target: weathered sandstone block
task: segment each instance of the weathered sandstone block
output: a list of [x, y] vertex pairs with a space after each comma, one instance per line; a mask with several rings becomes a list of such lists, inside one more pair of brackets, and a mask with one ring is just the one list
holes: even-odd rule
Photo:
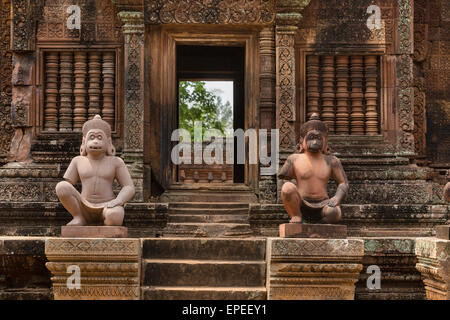
[[450, 300], [450, 241], [436, 238], [417, 238], [415, 252], [418, 258], [418, 262], [415, 267], [421, 272], [425, 286], [427, 299], [432, 300]]
[[355, 239], [292, 239], [268, 238], [267, 254], [269, 259], [268, 272], [268, 300], [275, 300], [353, 300], [355, 293], [355, 284], [362, 269], [361, 263], [364, 253], [364, 241]]
[[[140, 239], [130, 239], [56, 238], [48, 238], [45, 244], [45, 252], [49, 262], [45, 265], [53, 274], [52, 281], [55, 300], [135, 300], [139, 300], [140, 244]], [[70, 266], [77, 266], [80, 271], [80, 288], [69, 288], [68, 283], [74, 284], [73, 278], [67, 278], [73, 275], [75, 271], [68, 272]]]

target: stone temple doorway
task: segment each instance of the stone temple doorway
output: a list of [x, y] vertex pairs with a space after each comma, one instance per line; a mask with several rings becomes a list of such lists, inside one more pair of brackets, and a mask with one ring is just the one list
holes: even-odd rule
[[[237, 164], [237, 144], [235, 140], [233, 151], [233, 163], [229, 163], [231, 158], [227, 151], [226, 143], [232, 143], [234, 130], [245, 129], [244, 76], [245, 60], [245, 47], [233, 46], [177, 45], [176, 50], [176, 79], [178, 88], [177, 95], [177, 127], [185, 130], [190, 133], [191, 142], [190, 163], [182, 163], [176, 166], [176, 183], [187, 184], [201, 184], [205, 183], [214, 185], [240, 183], [244, 183], [244, 164]], [[214, 145], [210, 143], [216, 138], [208, 139], [208, 134], [223, 135], [222, 143]], [[210, 160], [204, 155], [211, 155]], [[217, 159], [222, 159], [218, 164]], [[182, 153], [183, 157], [187, 156]]]

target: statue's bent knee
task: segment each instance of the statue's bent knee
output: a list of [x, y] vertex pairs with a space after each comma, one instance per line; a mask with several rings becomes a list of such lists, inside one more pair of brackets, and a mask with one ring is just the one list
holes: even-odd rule
[[104, 217], [104, 224], [108, 226], [121, 226], [123, 222], [124, 216], [124, 208], [121, 206], [117, 206], [113, 208], [105, 208], [103, 213]]
[[284, 183], [281, 190], [281, 194], [284, 196], [291, 196], [297, 192], [296, 186], [291, 182], [287, 182], [285, 183]]
[[72, 195], [73, 191], [73, 187], [69, 182], [65, 181], [60, 181], [56, 186], [55, 190], [58, 197], [58, 198], [65, 197]]
[[327, 205], [322, 210], [323, 214], [323, 218], [322, 219], [324, 222], [333, 224], [339, 222], [341, 219], [342, 215], [340, 206], [332, 207], [331, 207]]

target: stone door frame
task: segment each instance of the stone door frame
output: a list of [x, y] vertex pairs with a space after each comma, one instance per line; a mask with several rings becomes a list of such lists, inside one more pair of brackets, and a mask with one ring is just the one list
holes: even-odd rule
[[[155, 173], [161, 181], [167, 190], [172, 185], [176, 184], [176, 172], [175, 167], [171, 162], [170, 155], [173, 144], [170, 140], [170, 135], [177, 126], [177, 94], [176, 71], [176, 44], [195, 45], [244, 46], [245, 50], [244, 84], [245, 126], [244, 130], [259, 127], [258, 107], [259, 73], [258, 28], [244, 29], [222, 26], [190, 26], [188, 32], [186, 25], [170, 26], [149, 26], [146, 31], [146, 56], [151, 62], [150, 67], [147, 62], [145, 66], [150, 68], [150, 77], [146, 81], [145, 111], [149, 114], [159, 114], [160, 124], [153, 123], [154, 119], [150, 119], [152, 133], [146, 129], [146, 144], [145, 155], [152, 159], [152, 169], [156, 169]], [[245, 171], [244, 184], [257, 192], [258, 180], [258, 164], [252, 165], [245, 163]], [[159, 173], [153, 162], [159, 148], [160, 153], [159, 166]], [[154, 133], [159, 130], [160, 136]], [[159, 143], [160, 148], [154, 147]]]

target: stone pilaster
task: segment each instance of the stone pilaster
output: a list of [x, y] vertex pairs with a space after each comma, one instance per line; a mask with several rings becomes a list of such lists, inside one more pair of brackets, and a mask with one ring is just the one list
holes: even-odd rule
[[396, 87], [397, 95], [399, 118], [398, 153], [408, 156], [413, 156], [415, 151], [414, 134], [413, 136], [414, 126], [414, 101], [413, 78], [413, 38], [412, 34], [413, 26], [413, 0], [397, 0], [399, 12], [398, 23], [398, 36], [397, 61], [396, 65], [397, 75]]
[[[302, 17], [300, 12], [309, 4], [310, 0], [281, 0], [276, 3], [275, 34], [276, 78], [276, 127], [279, 131], [280, 166], [282, 166], [289, 155], [295, 151], [296, 143], [296, 136], [295, 127], [297, 119], [296, 74], [295, 37], [298, 30], [298, 25]], [[282, 180], [277, 179], [277, 202], [281, 201], [280, 194], [282, 184]]]
[[144, 14], [141, 12], [132, 12], [124, 11], [119, 13], [119, 17], [123, 23], [123, 30], [125, 41], [124, 55], [125, 65], [125, 101], [124, 124], [124, 149], [123, 156], [136, 187], [136, 193], [133, 201], [142, 202], [143, 198], [144, 168], [143, 164], [144, 126], [144, 106], [143, 101], [144, 69]]
[[294, 239], [268, 238], [267, 254], [268, 260], [268, 276], [267, 283], [269, 300], [326, 300], [330, 299], [347, 300], [353, 300], [355, 295], [355, 284], [362, 269], [362, 260], [364, 253], [364, 240], [350, 239]]
[[450, 240], [439, 239], [435, 238], [418, 238], [416, 241], [416, 246], [415, 251], [418, 261], [416, 265], [417, 270], [422, 273], [423, 281], [425, 286], [426, 294], [428, 300], [450, 300]]
[[294, 38], [298, 27], [291, 25], [277, 25], [276, 30], [276, 113], [277, 117], [276, 121], [277, 127], [280, 131], [280, 152], [293, 152], [295, 147], [295, 131], [296, 109], [295, 67]]
[[[138, 300], [140, 296], [140, 239], [117, 239], [67, 238], [50, 238], [45, 241], [45, 253], [48, 260], [46, 266], [52, 273], [54, 300]], [[78, 267], [80, 278], [79, 288], [68, 286], [76, 286], [75, 275]]]

